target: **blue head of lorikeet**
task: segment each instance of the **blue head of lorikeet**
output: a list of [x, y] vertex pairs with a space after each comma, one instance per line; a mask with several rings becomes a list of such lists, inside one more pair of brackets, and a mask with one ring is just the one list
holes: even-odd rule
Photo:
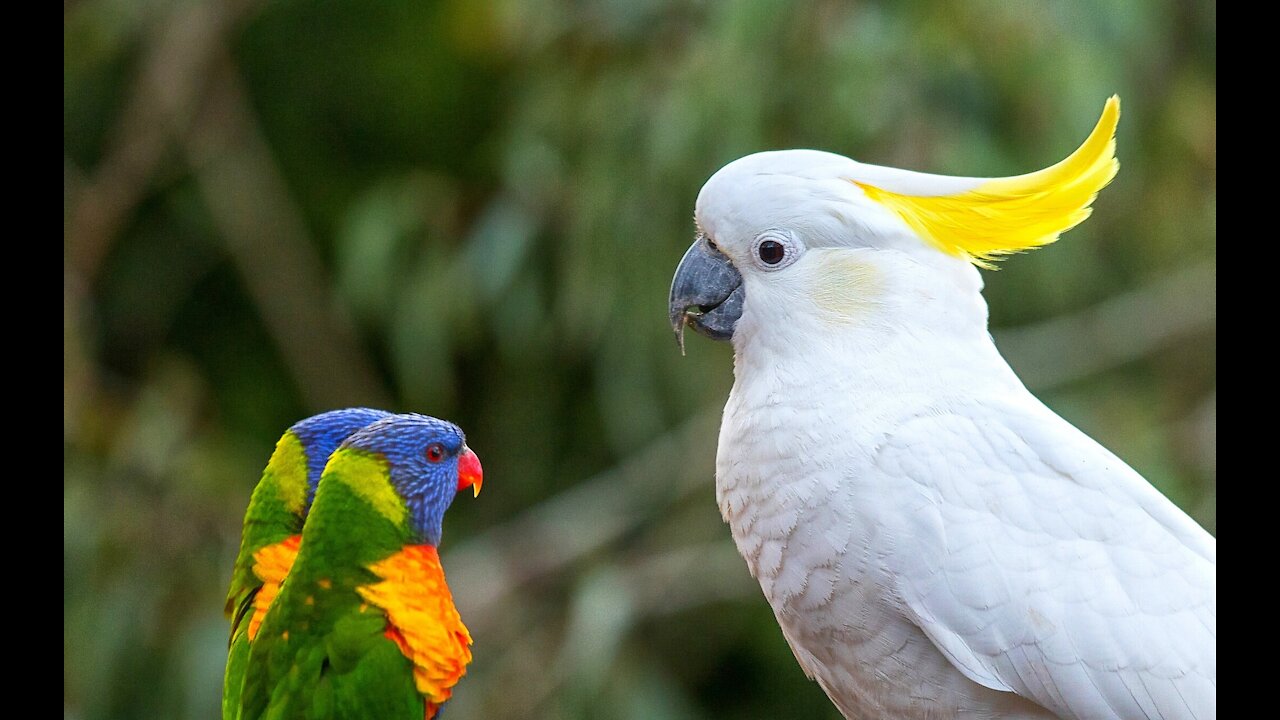
[[356, 407], [325, 412], [309, 417], [294, 424], [289, 430], [301, 441], [306, 457], [307, 480], [306, 509], [311, 505], [324, 468], [332, 452], [355, 432], [379, 420], [392, 416], [390, 412], [368, 408]]
[[437, 546], [440, 541], [442, 520], [456, 493], [471, 486], [478, 497], [482, 483], [482, 472], [478, 457], [467, 447], [462, 430], [452, 423], [423, 415], [410, 413], [390, 417], [370, 425], [352, 434], [342, 447], [376, 454], [385, 458], [389, 468], [391, 485], [404, 502], [409, 514], [410, 544], [426, 544]]

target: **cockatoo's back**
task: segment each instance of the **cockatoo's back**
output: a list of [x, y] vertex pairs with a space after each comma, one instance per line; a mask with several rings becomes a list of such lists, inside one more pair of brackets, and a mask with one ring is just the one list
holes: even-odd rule
[[946, 414], [918, 418], [899, 427], [876, 454], [876, 466], [890, 483], [899, 482], [918, 495], [917, 515], [899, 518], [908, 525], [897, 529], [901, 543], [886, 553], [886, 562], [909, 616], [965, 676], [985, 686], [1030, 698], [1064, 718], [1207, 718], [1215, 716], [1216, 668], [1215, 544], [1211, 537], [1115, 456], [1027, 396], [1024, 402], [958, 406]]

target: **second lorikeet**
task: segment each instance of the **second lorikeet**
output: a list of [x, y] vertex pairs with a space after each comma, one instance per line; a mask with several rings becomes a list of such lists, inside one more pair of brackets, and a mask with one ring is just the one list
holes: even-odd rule
[[233, 720], [236, 716], [250, 644], [297, 553], [306, 513], [313, 499], [321, 473], [331, 453], [353, 432], [391, 414], [384, 411], [365, 408], [349, 408], [317, 414], [296, 423], [281, 436], [253, 493], [244, 520], [241, 544], [226, 601], [225, 612], [232, 625], [223, 696], [223, 720]]
[[436, 717], [471, 660], [471, 638], [454, 605], [437, 552], [443, 516], [457, 492], [471, 486], [478, 496], [483, 475], [478, 457], [467, 447], [462, 430], [451, 423], [415, 413], [388, 417], [356, 432], [331, 455], [303, 530], [301, 547], [289, 576], [250, 648], [239, 717], [250, 720], [382, 718], [388, 720], [430, 720]]

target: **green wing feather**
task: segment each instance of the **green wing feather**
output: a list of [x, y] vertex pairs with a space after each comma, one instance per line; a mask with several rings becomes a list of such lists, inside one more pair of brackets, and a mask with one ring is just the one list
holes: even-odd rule
[[228, 660], [224, 677], [222, 712], [223, 720], [235, 720], [249, 652], [248, 626], [253, 615], [254, 600], [263, 584], [253, 571], [255, 553], [263, 548], [283, 541], [301, 532], [303, 526], [307, 483], [307, 459], [303, 444], [291, 430], [282, 435], [253, 493], [245, 516], [240, 549], [233, 570], [232, 578], [223, 610], [231, 623]]
[[[303, 533], [302, 546], [288, 579], [263, 623], [249, 651], [239, 717], [248, 720], [341, 720], [363, 718], [422, 720], [425, 708], [423, 696], [415, 689], [412, 664], [386, 635], [387, 621], [381, 610], [362, 601], [355, 588], [379, 580], [366, 567], [399, 551], [410, 540], [406, 528], [391, 521], [341, 477], [326, 470]], [[362, 477], [357, 484], [368, 485], [370, 480]]]
[[[251, 641], [249, 635], [255, 620], [256, 603], [265, 585], [255, 571], [258, 552], [297, 537], [302, 531], [312, 484], [332, 451], [357, 430], [390, 414], [384, 411], [357, 407], [320, 413], [296, 423], [282, 435], [253, 494], [245, 515], [241, 544], [226, 599], [225, 612], [231, 623], [230, 645], [224, 683], [223, 720], [237, 719]], [[271, 574], [287, 572], [296, 546], [292, 544], [270, 557]]]

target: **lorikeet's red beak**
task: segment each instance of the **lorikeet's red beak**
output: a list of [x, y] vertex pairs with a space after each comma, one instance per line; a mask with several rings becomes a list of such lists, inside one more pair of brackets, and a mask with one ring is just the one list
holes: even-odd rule
[[463, 450], [458, 462], [458, 492], [468, 487], [472, 487], [477, 498], [480, 493], [483, 479], [483, 473], [480, 461], [473, 451], [464, 446]]

